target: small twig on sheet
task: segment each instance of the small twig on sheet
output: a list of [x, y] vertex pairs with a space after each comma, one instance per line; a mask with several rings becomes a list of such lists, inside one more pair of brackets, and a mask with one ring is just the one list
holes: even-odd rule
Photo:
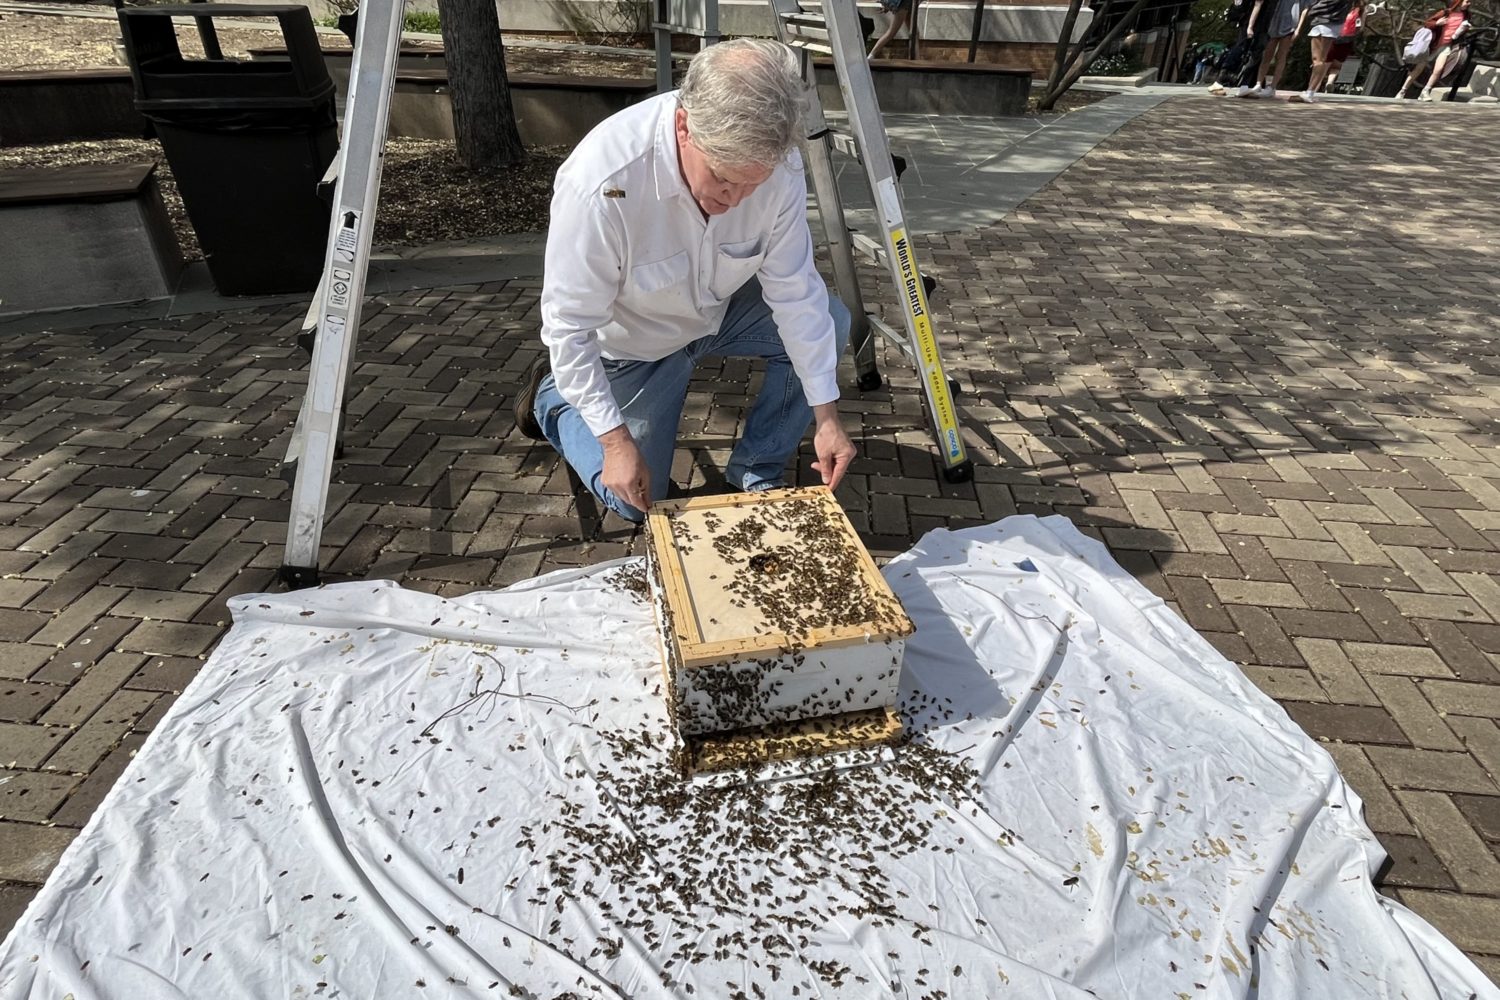
[[551, 696], [536, 694], [531, 695], [501, 690], [507, 679], [506, 666], [494, 653], [479, 654], [493, 661], [499, 669], [499, 679], [494, 687], [481, 690], [480, 685], [484, 682], [485, 667], [481, 664], [478, 669], [470, 696], [460, 703], [444, 711], [421, 731], [420, 737], [431, 737], [436, 726], [450, 718], [462, 713], [476, 704], [486, 700], [494, 702], [503, 697], [523, 701], [531, 701], [554, 705], [572, 712], [577, 712], [597, 704], [597, 699], [578, 706], [571, 705]]
[[1024, 614], [1019, 611], [1004, 597], [959, 576], [954, 576], [955, 580], [998, 601], [1016, 617], [1025, 620], [1031, 620], [1044, 621], [1057, 630], [1059, 635], [1064, 635], [1074, 622], [1073, 612], [1069, 612], [1063, 624], [1060, 625], [1045, 614]]

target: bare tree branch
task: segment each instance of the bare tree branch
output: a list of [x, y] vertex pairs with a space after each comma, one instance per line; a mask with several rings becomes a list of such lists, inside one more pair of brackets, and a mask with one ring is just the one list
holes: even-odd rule
[[[1086, 54], [1078, 53], [1069, 61], [1067, 70], [1055, 84], [1050, 81], [1046, 92], [1039, 103], [1039, 110], [1046, 111], [1051, 109], [1055, 103], [1079, 78], [1098, 53], [1108, 48], [1134, 23], [1148, 0], [1136, 0], [1124, 15], [1096, 45]], [[1060, 49], [1067, 35], [1061, 35], [1059, 41]], [[1060, 65], [1054, 67], [1054, 79], [1060, 69]]]

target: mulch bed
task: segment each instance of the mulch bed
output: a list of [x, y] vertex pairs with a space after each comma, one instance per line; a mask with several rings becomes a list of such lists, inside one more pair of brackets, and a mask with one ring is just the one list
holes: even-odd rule
[[[568, 151], [561, 146], [530, 149], [525, 163], [488, 174], [473, 174], [459, 163], [451, 141], [392, 138], [387, 143], [374, 239], [375, 246], [407, 246], [545, 230], [553, 176]], [[163, 199], [186, 258], [201, 258], [200, 248], [160, 144], [156, 140], [116, 139], [51, 145], [0, 148], [0, 169], [67, 164], [107, 164], [156, 161]]]

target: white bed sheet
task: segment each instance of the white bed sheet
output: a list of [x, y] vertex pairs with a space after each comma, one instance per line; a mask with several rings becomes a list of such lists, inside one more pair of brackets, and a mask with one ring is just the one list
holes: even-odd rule
[[906, 651], [901, 695], [914, 741], [875, 764], [778, 781], [676, 781], [649, 606], [621, 583], [629, 563], [555, 574], [502, 591], [444, 600], [375, 581], [235, 600], [233, 629], [130, 766], [0, 950], [0, 997], [55, 998], [445, 997], [450, 996], [1064, 998], [1500, 997], [1500, 991], [1428, 923], [1374, 891], [1370, 878], [1384, 855], [1330, 758], [1232, 665], [1065, 519], [1018, 517], [977, 529], [932, 532], [885, 571], [918, 628]]

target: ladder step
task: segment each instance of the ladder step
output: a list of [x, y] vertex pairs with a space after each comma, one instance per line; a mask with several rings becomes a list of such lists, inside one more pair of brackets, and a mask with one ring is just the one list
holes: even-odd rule
[[832, 48], [829, 44], [790, 35], [783, 42], [790, 48], [811, 52], [818, 55], [832, 56], [833, 52]]
[[871, 328], [884, 337], [901, 351], [908, 361], [917, 362], [911, 347], [904, 333], [899, 332], [888, 324], [882, 319], [872, 314], [867, 314], [867, 320]]
[[[862, 154], [857, 141], [853, 135], [835, 128], [829, 127], [826, 131], [835, 150], [860, 162], [864, 162]], [[906, 158], [898, 154], [891, 153], [891, 158], [895, 179], [899, 182], [907, 166]]]
[[[885, 244], [860, 231], [850, 229], [849, 234], [852, 245], [870, 261], [880, 266], [885, 266], [888, 258]], [[925, 295], [930, 299], [936, 291], [937, 285], [936, 279], [919, 272]]]
[[836, 151], [859, 161], [863, 162], [857, 142], [853, 136], [848, 133], [831, 128], [826, 131], [831, 143]]
[[784, 24], [790, 28], [804, 30], [815, 30], [823, 33], [823, 37], [827, 37], [827, 20], [821, 13], [817, 12], [783, 12], [779, 15]]
[[885, 266], [887, 261], [887, 252], [884, 244], [865, 233], [850, 229], [850, 238], [855, 249], [864, 254], [867, 259], [880, 266]]
[[830, 47], [832, 42], [825, 21], [820, 15], [798, 14], [782, 14], [784, 39], [789, 45], [797, 42], [812, 43]]

